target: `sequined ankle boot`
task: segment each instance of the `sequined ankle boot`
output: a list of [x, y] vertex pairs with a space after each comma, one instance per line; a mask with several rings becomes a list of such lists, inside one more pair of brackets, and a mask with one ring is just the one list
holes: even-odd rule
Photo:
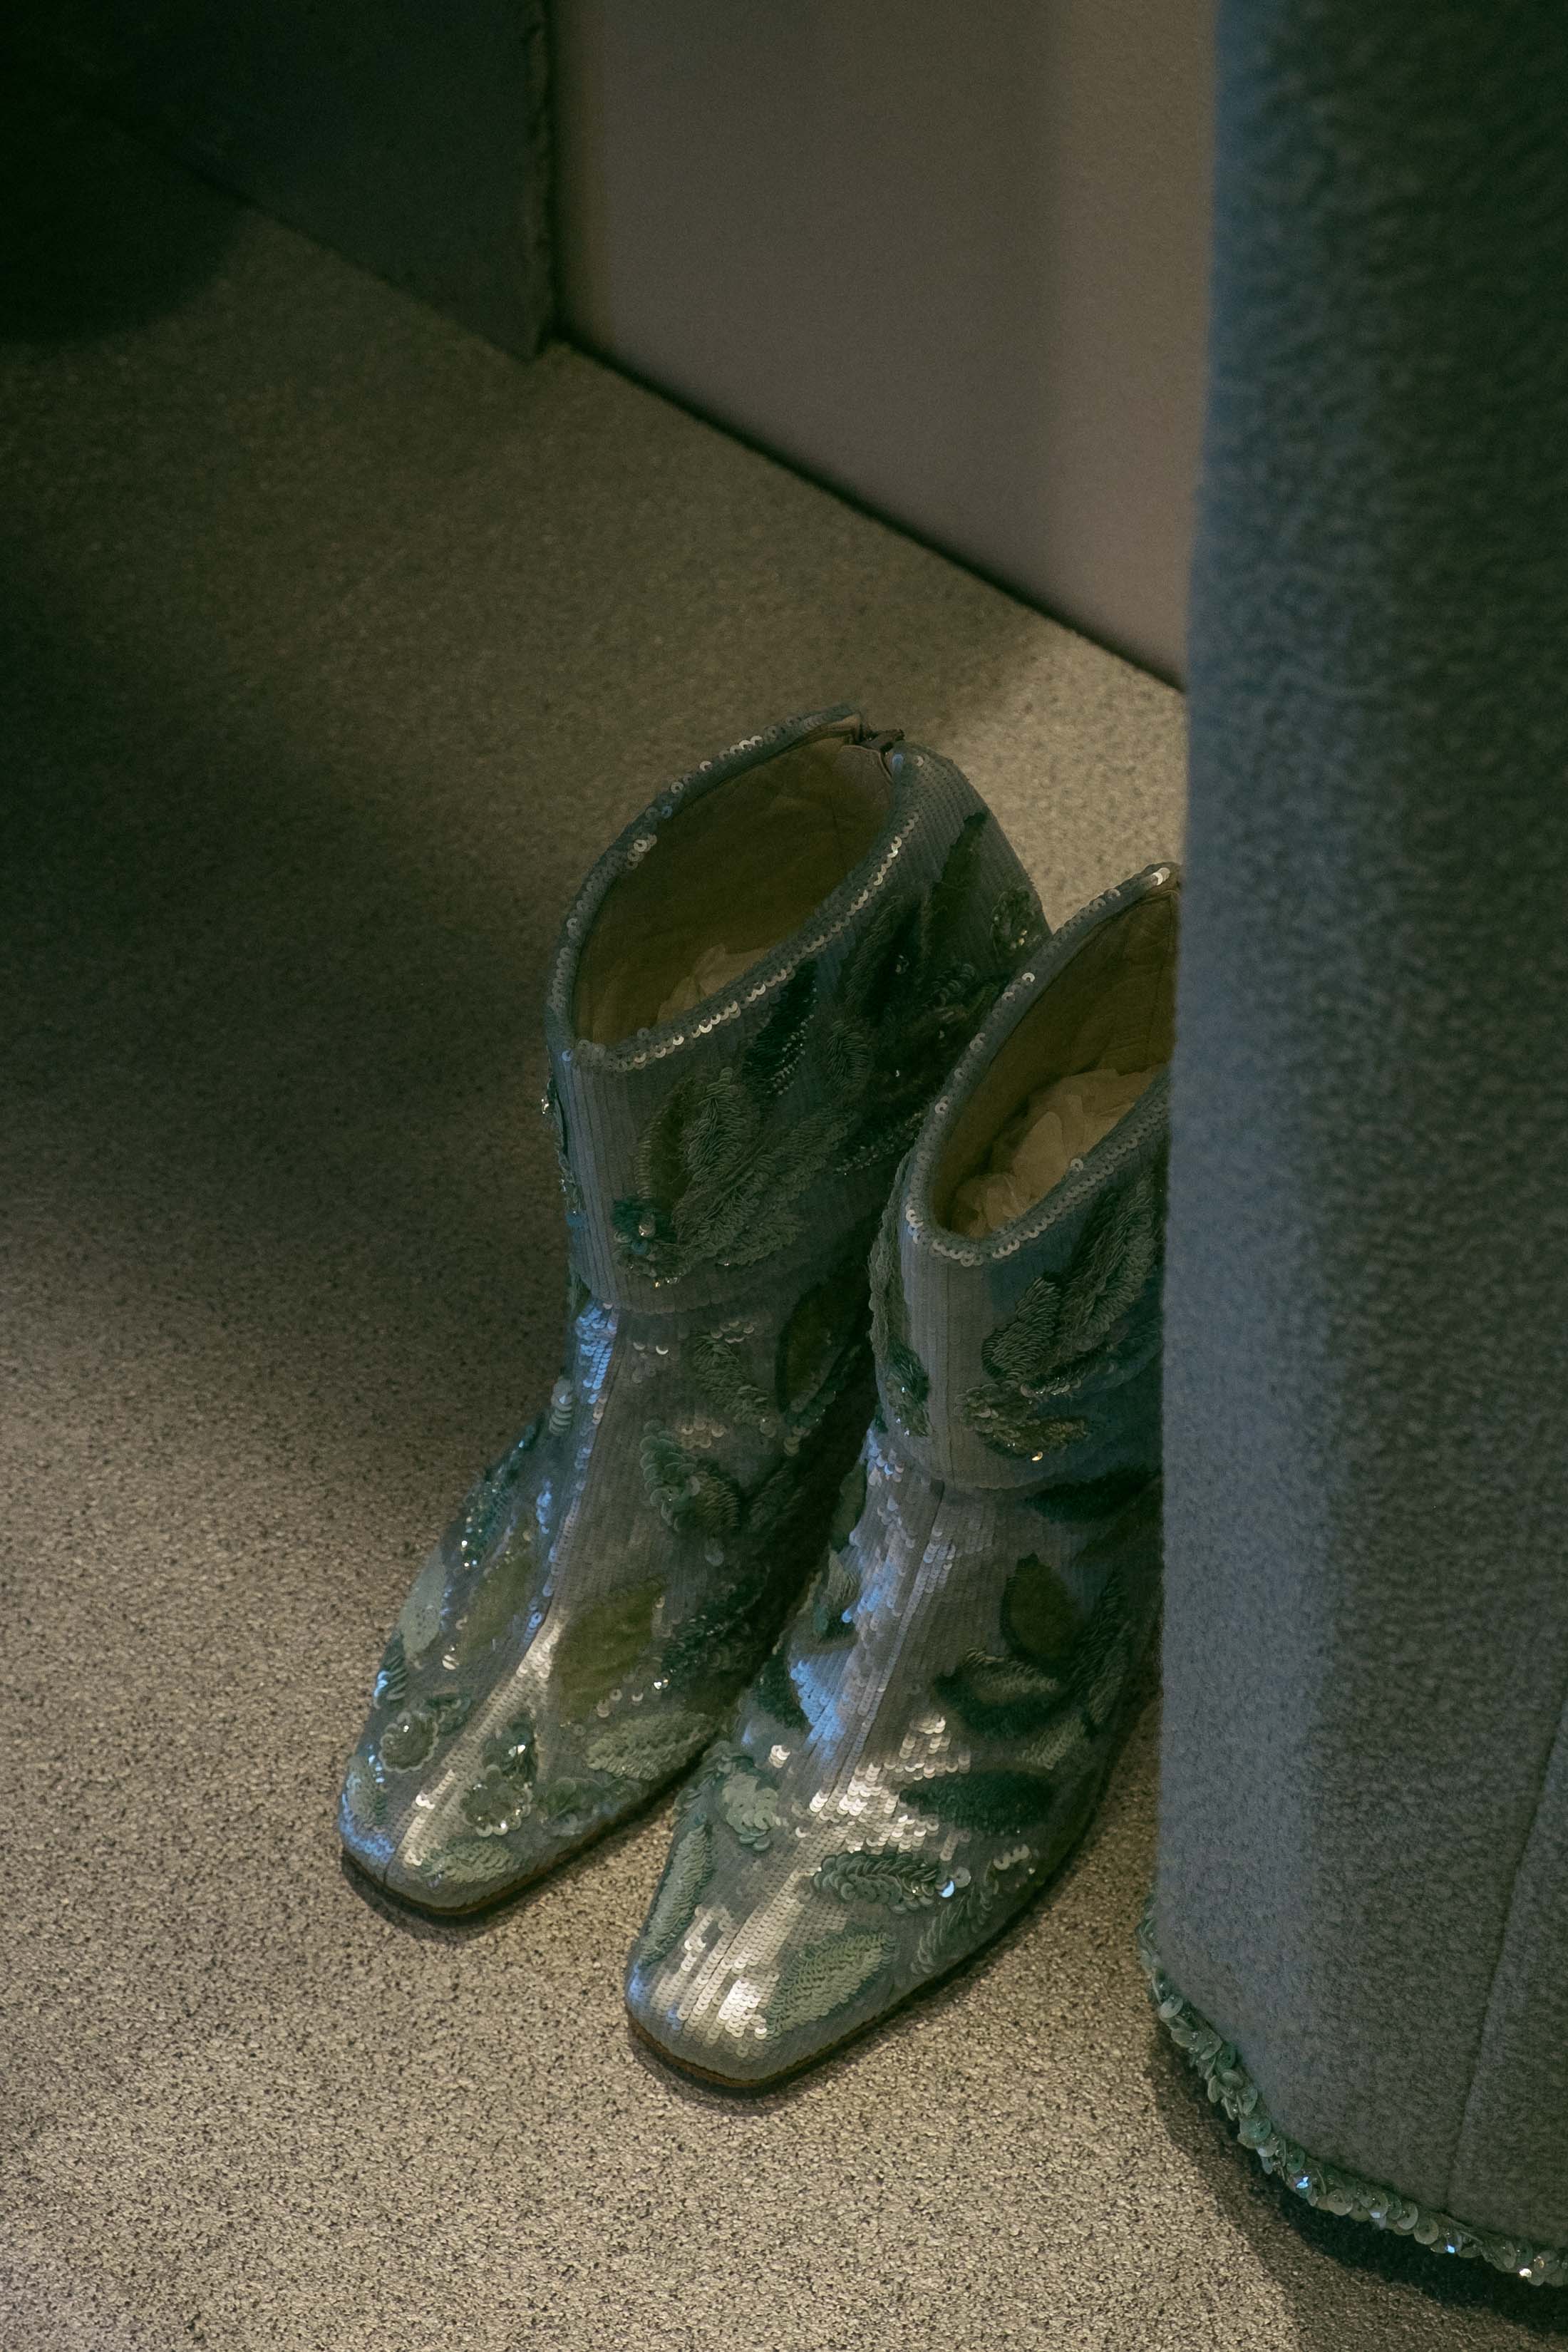
[[692, 2074], [736, 2087], [764, 2085], [815, 2060], [966, 1959], [1011, 1919], [1065, 1858], [1093, 1814], [1157, 1616], [1160, 1528], [1160, 1302], [1179, 876], [1159, 866], [1094, 901], [1058, 933], [1005, 992], [944, 1087], [897, 1179], [871, 1262], [879, 1412], [844, 1488], [820, 1573], [741, 1702], [735, 1725], [682, 1793], [668, 1864], [628, 1968], [632, 2022], [668, 2058]]
[[433, 1911], [468, 1911], [508, 1895], [639, 1808], [706, 1747], [767, 1650], [821, 1549], [837, 1491], [873, 1410], [865, 1259], [892, 1172], [942, 1077], [1025, 955], [1047, 935], [1037, 900], [999, 827], [956, 768], [838, 708], [756, 735], [664, 791], [595, 866], [567, 917], [549, 986], [545, 1024], [571, 1265], [564, 1367], [542, 1414], [482, 1477], [416, 1579], [387, 1646], [340, 1802], [340, 1832], [353, 1860], [385, 1886]]

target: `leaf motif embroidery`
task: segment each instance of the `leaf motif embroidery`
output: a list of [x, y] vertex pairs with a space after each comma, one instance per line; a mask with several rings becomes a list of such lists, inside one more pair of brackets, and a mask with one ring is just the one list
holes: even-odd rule
[[1084, 1615], [1054, 1567], [1033, 1553], [1018, 1559], [1005, 1588], [1001, 1609], [1003, 1631], [1010, 1645], [1023, 1657], [1047, 1670], [1064, 1671], [1068, 1654], [1083, 1628]]
[[473, 1695], [465, 1691], [431, 1693], [424, 1702], [425, 1709], [434, 1722], [437, 1740], [451, 1737], [466, 1723], [474, 1705]]
[[646, 1965], [655, 1963], [668, 1956], [687, 1934], [713, 1869], [713, 1835], [708, 1821], [698, 1818], [675, 1840], [639, 1940], [638, 1958]]
[[[845, 958], [832, 998], [823, 1001], [814, 961], [795, 968], [750, 1045], [716, 1072], [679, 1082], [654, 1113], [639, 1141], [634, 1171], [637, 1191], [612, 1204], [616, 1252], [658, 1285], [674, 1284], [702, 1263], [742, 1269], [796, 1241], [804, 1228], [796, 1202], [826, 1174], [891, 1161], [910, 1142], [931, 1095], [1011, 974], [1002, 932], [1022, 937], [1038, 908], [1028, 892], [1005, 894], [1007, 920], [994, 913], [991, 929], [995, 967], [984, 971], [956, 951], [975, 901], [988, 812], [967, 817], [930, 890], [884, 898]], [[815, 1057], [835, 1097], [835, 1107], [789, 1116], [789, 1097], [809, 1057]]]
[[1016, 1855], [993, 1859], [978, 1879], [971, 1879], [967, 1872], [956, 1871], [915, 1948], [912, 1963], [917, 1976], [930, 1976], [941, 1972], [976, 1948], [1004, 1905], [1013, 1905], [1026, 1892], [1037, 1867], [1036, 1856], [1026, 1848]]
[[766, 2006], [763, 2020], [770, 2034], [782, 2035], [802, 2026], [818, 2023], [853, 2002], [886, 1968], [894, 1951], [891, 1938], [880, 1929], [850, 1927], [839, 1933], [786, 1953], [775, 1988]]
[[794, 1421], [806, 1414], [820, 1391], [830, 1382], [845, 1352], [858, 1338], [864, 1302], [864, 1286], [837, 1276], [816, 1286], [803, 1296], [784, 1327], [778, 1344], [775, 1389], [780, 1406]]
[[472, 1785], [463, 1799], [461, 1810], [472, 1827], [481, 1835], [502, 1835], [520, 1826], [534, 1808], [532, 1784], [537, 1766], [533, 1723], [527, 1710], [521, 1710], [484, 1742], [481, 1759], [484, 1768], [479, 1780]]
[[626, 1797], [626, 1785], [611, 1776], [591, 1771], [580, 1776], [563, 1777], [549, 1783], [538, 1792], [538, 1810], [558, 1833], [572, 1834]]
[[946, 1872], [933, 1863], [894, 1848], [847, 1850], [827, 1854], [819, 1865], [813, 1883], [821, 1891], [845, 1903], [862, 1902], [884, 1906], [896, 1912], [910, 1912], [934, 1905]]
[[1089, 1433], [1083, 1418], [1047, 1413], [1047, 1406], [1079, 1401], [1089, 1390], [1110, 1388], [1140, 1368], [1158, 1333], [1158, 1304], [1149, 1294], [1159, 1270], [1163, 1234], [1163, 1165], [1146, 1169], [1100, 1198], [1088, 1221], [1064, 1275], [1039, 1275], [981, 1349], [982, 1366], [991, 1378], [967, 1391], [962, 1409], [966, 1423], [990, 1451], [1037, 1460], [1079, 1442]]
[[660, 1715], [629, 1715], [608, 1724], [587, 1743], [584, 1753], [590, 1767], [630, 1780], [650, 1783], [672, 1774], [709, 1739], [713, 1727], [708, 1717], [676, 1708]]
[[900, 1801], [912, 1810], [961, 1829], [997, 1835], [1016, 1834], [1047, 1821], [1057, 1802], [1056, 1784], [1047, 1774], [1012, 1769], [954, 1771], [909, 1784], [899, 1790]]
[[753, 1096], [783, 1094], [801, 1066], [816, 1003], [816, 966], [814, 959], [807, 959], [791, 974], [773, 1010], [742, 1058], [742, 1078]]
[[750, 1759], [744, 1759], [720, 1781], [716, 1799], [722, 1818], [742, 1843], [757, 1852], [766, 1850], [781, 1818], [776, 1785], [750, 1763]]
[[646, 1427], [640, 1451], [640, 1463], [648, 1496], [656, 1505], [667, 1527], [678, 1534], [716, 1537], [732, 1532], [741, 1522], [742, 1496], [737, 1484], [713, 1464], [680, 1445], [668, 1430], [652, 1422]]
[[1023, 1659], [993, 1657], [972, 1651], [952, 1672], [934, 1675], [932, 1686], [942, 1705], [957, 1715], [967, 1729], [980, 1738], [1010, 1740], [1025, 1738], [1044, 1728], [1072, 1699], [1065, 1684]]
[[1072, 1657], [1070, 1669], [1075, 1692], [1092, 1727], [1099, 1729], [1110, 1714], [1131, 1664], [1131, 1633], [1123, 1580], [1119, 1568], [1113, 1563]]
[[583, 1718], [612, 1690], [626, 1681], [651, 1639], [654, 1616], [663, 1594], [662, 1583], [656, 1578], [606, 1596], [589, 1606], [565, 1628], [555, 1647], [553, 1661], [555, 1687], [563, 1716], [569, 1720]]
[[694, 1336], [688, 1346], [686, 1362], [704, 1400], [725, 1419], [769, 1436], [778, 1431], [780, 1417], [771, 1399], [746, 1376], [743, 1360], [744, 1331], [712, 1330]]
[[493, 1886], [520, 1874], [518, 1864], [498, 1838], [472, 1835], [458, 1835], [419, 1864], [420, 1874], [431, 1883]]
[[1080, 1706], [1070, 1705], [1061, 1709], [1044, 1728], [1023, 1742], [1016, 1751], [1019, 1765], [1044, 1771], [1055, 1771], [1087, 1740], [1089, 1727]]

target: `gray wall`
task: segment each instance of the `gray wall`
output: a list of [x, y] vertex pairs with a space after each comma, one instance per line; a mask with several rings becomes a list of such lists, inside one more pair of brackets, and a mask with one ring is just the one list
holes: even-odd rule
[[119, 117], [205, 174], [513, 352], [531, 357], [550, 325], [549, 125], [545, 0], [32, 0], [0, 21], [0, 53], [48, 74], [63, 89]]
[[1211, 0], [555, 0], [560, 287], [566, 325], [593, 347], [1170, 678], [1182, 676], [1187, 559], [1201, 415], [1210, 142]]

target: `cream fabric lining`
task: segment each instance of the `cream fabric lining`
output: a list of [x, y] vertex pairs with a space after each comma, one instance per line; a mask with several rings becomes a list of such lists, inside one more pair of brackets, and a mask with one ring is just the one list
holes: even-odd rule
[[655, 1016], [656, 1024], [694, 1008], [708, 996], [718, 992], [747, 971], [758, 957], [753, 950], [736, 953], [721, 943], [707, 950], [659, 1006]]
[[742, 974], [803, 923], [870, 850], [892, 806], [892, 783], [880, 754], [836, 732], [789, 749], [701, 796], [654, 836], [649, 849], [607, 892], [581, 954], [574, 1010], [578, 1035], [608, 1045], [690, 1008]]
[[1117, 1122], [1157, 1073], [1156, 1068], [1123, 1073], [1105, 1068], [1096, 1068], [1056, 1081], [1034, 1093], [997, 1138], [984, 1170], [959, 1185], [949, 1208], [950, 1229], [976, 1239], [1013, 1221], [1044, 1196], [1065, 1175], [1074, 1157], [1083, 1157]]
[[1082, 1157], [1121, 1119], [1173, 1053], [1179, 883], [1173, 870], [1169, 879], [1098, 927], [1005, 1039], [956, 1120], [933, 1182], [933, 1205], [942, 1223], [968, 1238], [979, 1238], [1023, 1214], [1063, 1180], [1074, 1157]]

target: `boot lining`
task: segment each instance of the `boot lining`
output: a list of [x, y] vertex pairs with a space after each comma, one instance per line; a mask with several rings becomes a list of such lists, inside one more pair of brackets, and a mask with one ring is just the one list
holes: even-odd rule
[[[959, 1187], [973, 1177], [1007, 1172], [1027, 1127], [1049, 1108], [1035, 1099], [1062, 1078], [1087, 1073], [1138, 1074], [1140, 1095], [1173, 1053], [1178, 903], [1173, 878], [1097, 928], [1005, 1040], [957, 1119], [940, 1160], [933, 1184], [933, 1209], [939, 1223], [974, 1237], [996, 1227], [976, 1220], [974, 1198], [958, 1207], [964, 1225], [951, 1224]], [[1011, 1207], [1006, 1223], [1037, 1203], [1068, 1171], [1065, 1162], [1030, 1198]], [[1110, 1126], [1129, 1114], [1131, 1100], [1115, 1111]]]
[[644, 859], [611, 885], [582, 950], [574, 994], [574, 1027], [584, 1040], [607, 1045], [691, 1007], [748, 970], [797, 928], [867, 855], [889, 819], [894, 789], [881, 754], [834, 734], [796, 745], [698, 798], [661, 830]]

